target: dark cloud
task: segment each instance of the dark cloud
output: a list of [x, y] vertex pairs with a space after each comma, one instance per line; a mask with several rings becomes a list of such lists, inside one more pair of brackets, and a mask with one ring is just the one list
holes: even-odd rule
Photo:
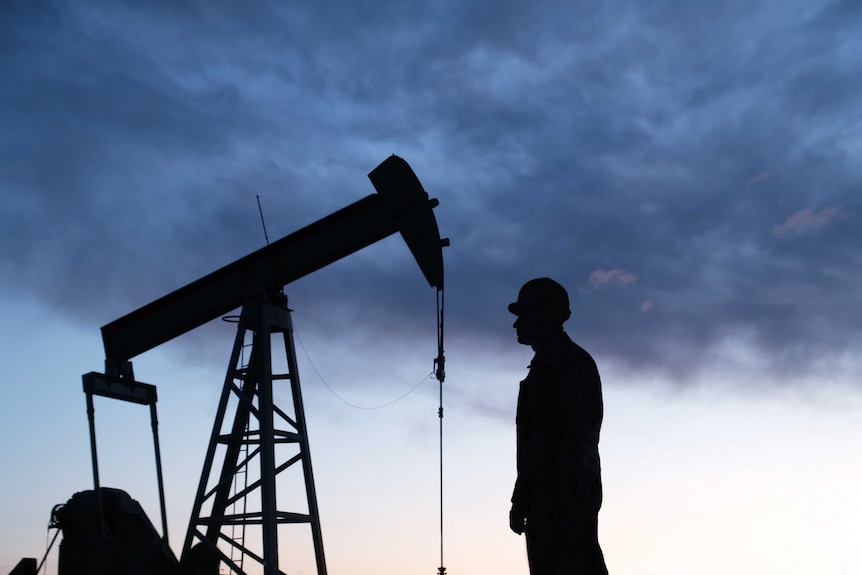
[[[6, 293], [33, 292], [65, 314], [98, 326], [257, 248], [264, 243], [254, 196], [261, 194], [271, 239], [288, 233], [374, 191], [364, 175], [392, 152], [407, 158], [431, 195], [441, 199], [437, 220], [454, 245], [446, 251], [448, 332], [455, 338], [496, 340], [511, 337], [505, 306], [529, 277], [551, 275], [568, 286], [573, 302], [572, 330], [598, 355], [637, 370], [655, 370], [683, 383], [720, 360], [715, 350], [738, 334], [775, 376], [793, 379], [859, 347], [860, 306], [859, 156], [862, 119], [854, 102], [862, 84], [858, 30], [862, 14], [853, 3], [724, 2], [709, 6], [680, 2], [436, 3], [415, 9], [402, 3], [348, 2], [336, 7], [261, 6], [236, 8], [215, 3], [81, 4], [8, 2], [0, 16], [0, 183], [4, 199], [0, 272]], [[321, 329], [408, 334], [433, 322], [433, 297], [400, 240], [394, 237], [291, 286], [290, 293], [320, 320]]]

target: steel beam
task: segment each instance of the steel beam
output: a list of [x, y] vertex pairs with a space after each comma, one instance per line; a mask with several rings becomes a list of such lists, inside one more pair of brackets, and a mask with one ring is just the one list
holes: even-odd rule
[[395, 233], [400, 231], [428, 281], [434, 287], [442, 288], [442, 244], [433, 211], [438, 202], [429, 198], [407, 162], [396, 156], [391, 156], [368, 175], [378, 192], [350, 205], [106, 325], [101, 328], [106, 357], [110, 365], [117, 365], [241, 306], [247, 298], [277, 289]]

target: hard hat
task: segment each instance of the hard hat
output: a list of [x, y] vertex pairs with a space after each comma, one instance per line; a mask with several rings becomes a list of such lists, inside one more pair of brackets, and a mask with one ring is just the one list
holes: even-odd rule
[[531, 280], [522, 286], [519, 292], [517, 301], [508, 305], [508, 310], [515, 315], [538, 315], [547, 317], [562, 324], [570, 317], [569, 299], [566, 290], [558, 282], [546, 277]]

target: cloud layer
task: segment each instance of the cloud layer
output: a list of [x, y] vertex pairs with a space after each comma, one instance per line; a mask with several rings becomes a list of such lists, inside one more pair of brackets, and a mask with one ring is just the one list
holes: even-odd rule
[[[99, 326], [263, 245], [255, 197], [261, 195], [271, 239], [282, 236], [374, 191], [364, 175], [392, 152], [407, 158], [431, 195], [439, 198], [438, 223], [453, 245], [446, 250], [448, 332], [457, 340], [511, 340], [506, 305], [530, 277], [551, 276], [567, 286], [573, 301], [572, 331], [598, 355], [634, 369], [657, 371], [683, 382], [724, 358], [713, 351], [739, 336], [777, 382], [828, 369], [829, 361], [859, 349], [862, 320], [862, 235], [858, 220], [862, 119], [858, 110], [861, 12], [853, 2], [730, 2], [707, 6], [682, 2], [526, 3], [506, 2], [435, 3], [417, 8], [394, 2], [347, 2], [324, 9], [286, 4], [237, 8], [204, 3], [150, 3], [132, 7], [95, 1], [71, 4], [14, 2], [3, 7], [0, 26], [0, 189], [3, 195], [0, 260], [4, 294], [31, 293], [75, 319]], [[290, 287], [326, 329], [350, 319], [372, 333], [427, 329], [431, 297], [400, 240], [392, 238]]]

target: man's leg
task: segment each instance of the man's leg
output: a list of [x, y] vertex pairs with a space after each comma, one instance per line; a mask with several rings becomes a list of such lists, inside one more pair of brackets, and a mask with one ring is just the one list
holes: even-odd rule
[[598, 540], [597, 531], [597, 514], [582, 515], [563, 519], [560, 523], [559, 537], [560, 545], [557, 564], [554, 571], [550, 571], [555, 575], [607, 575], [608, 572]]
[[525, 533], [529, 566], [531, 575], [556, 575], [559, 551], [559, 533], [553, 520], [532, 518], [527, 521]]

